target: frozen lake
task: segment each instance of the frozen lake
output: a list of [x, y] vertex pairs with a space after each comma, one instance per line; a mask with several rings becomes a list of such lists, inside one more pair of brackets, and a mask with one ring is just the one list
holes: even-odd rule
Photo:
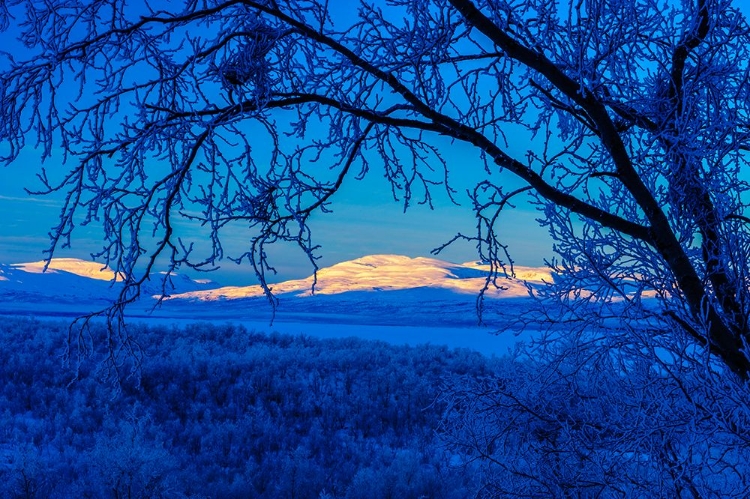
[[[429, 306], [421, 308], [402, 307], [385, 317], [377, 317], [377, 310], [366, 313], [360, 308], [357, 313], [347, 315], [338, 310], [333, 313], [307, 312], [297, 309], [292, 313], [278, 312], [275, 321], [270, 323], [271, 315], [267, 303], [258, 308], [248, 307], [195, 306], [191, 308], [181, 303], [179, 307], [166, 307], [152, 311], [132, 306], [128, 321], [160, 325], [181, 325], [200, 322], [241, 325], [248, 329], [269, 334], [273, 332], [296, 335], [307, 335], [320, 338], [334, 338], [355, 337], [398, 344], [416, 345], [421, 344], [444, 345], [453, 348], [467, 348], [488, 355], [502, 356], [508, 354], [518, 342], [530, 338], [531, 332], [518, 335], [508, 331], [497, 334], [501, 322], [488, 320], [486, 325], [477, 326], [475, 313], [467, 303], [460, 317], [456, 315], [457, 310], [452, 310], [444, 320]], [[32, 317], [42, 320], [46, 319], [71, 321], [77, 317], [93, 310], [82, 305], [45, 303], [5, 302], [0, 305], [0, 315]], [[444, 312], [450, 308], [442, 306]]]
[[[299, 322], [275, 321], [272, 325], [265, 321], [241, 320], [215, 320], [216, 323], [229, 323], [241, 325], [248, 329], [269, 334], [273, 332], [295, 335], [304, 335], [321, 338], [337, 338], [354, 337], [370, 340], [379, 340], [394, 344], [420, 345], [418, 344], [445, 345], [451, 348], [465, 348], [477, 351], [489, 356], [503, 356], [509, 353], [519, 341], [529, 337], [530, 333], [519, 336], [509, 332], [494, 334], [495, 328], [478, 326], [470, 327], [408, 326], [314, 322]], [[207, 322], [203, 320], [157, 318], [141, 318], [133, 319], [159, 325], [183, 324], [194, 322]]]

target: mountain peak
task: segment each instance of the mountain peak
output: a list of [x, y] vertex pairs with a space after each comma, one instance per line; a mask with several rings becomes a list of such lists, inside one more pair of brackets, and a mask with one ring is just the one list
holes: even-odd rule
[[[60, 271], [98, 280], [111, 281], [115, 279], [115, 272], [110, 269], [101, 263], [73, 258], [53, 258], [48, 265], [46, 272], [51, 273], [55, 273]], [[28, 273], [32, 273], [36, 274], [45, 272], [46, 261], [38, 261], [14, 264], [9, 265], [14, 268]]]
[[[478, 294], [485, 284], [489, 266], [476, 263], [466, 264], [456, 264], [432, 258], [385, 254], [364, 256], [353, 260], [338, 263], [318, 270], [314, 294], [319, 295], [332, 295], [350, 292], [372, 292], [405, 290], [421, 288], [441, 289], [461, 294]], [[535, 282], [552, 279], [548, 269], [520, 267], [516, 270], [523, 274], [524, 278], [502, 280], [503, 289], [490, 288], [485, 295], [489, 298], [525, 297], [529, 294], [524, 281]], [[197, 291], [175, 295], [171, 298], [187, 298], [209, 301], [220, 299], [237, 299], [261, 296], [263, 292], [259, 285], [225, 287], [211, 290]], [[312, 296], [313, 275], [304, 279], [286, 281], [269, 286], [276, 295], [290, 294], [299, 297]]]

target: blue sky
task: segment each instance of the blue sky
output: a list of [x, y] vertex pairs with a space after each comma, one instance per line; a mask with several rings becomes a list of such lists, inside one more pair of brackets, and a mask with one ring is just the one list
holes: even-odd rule
[[[461, 206], [454, 206], [439, 188], [434, 189], [435, 209], [414, 205], [405, 214], [401, 204], [393, 200], [390, 190], [381, 172], [374, 168], [364, 181], [349, 181], [333, 198], [332, 214], [316, 213], [311, 220], [314, 242], [320, 245], [321, 267], [369, 254], [389, 253], [413, 256], [429, 256], [432, 249], [446, 241], [458, 232], [473, 234], [475, 223], [465, 190], [486, 176], [480, 159], [470, 146], [447, 143], [440, 149], [450, 167], [454, 187]], [[34, 149], [29, 149], [12, 165], [1, 170], [0, 195], [0, 212], [5, 217], [0, 227], [0, 262], [22, 262], [42, 259], [49, 243], [48, 232], [56, 222], [60, 203], [53, 197], [29, 197], [23, 188], [38, 189], [41, 185], [34, 177], [41, 167]], [[505, 212], [502, 233], [517, 265], [542, 266], [545, 258], [553, 257], [551, 240], [535, 220], [537, 214], [528, 206], [519, 203], [517, 209]], [[297, 248], [277, 246], [270, 259], [280, 273], [275, 280], [303, 277], [310, 274], [311, 269], [303, 254]], [[56, 256], [86, 258], [101, 248], [101, 235], [98, 227], [78, 227], [70, 249], [58, 250]], [[238, 266], [226, 260], [211, 278], [223, 284], [248, 284], [255, 281], [252, 271], [247, 265]], [[470, 243], [458, 243], [442, 254], [440, 258], [460, 262], [476, 259], [476, 249]], [[225, 251], [231, 256], [241, 253], [248, 237], [241, 231], [228, 231], [224, 236]], [[517, 147], [510, 150], [517, 157], [522, 157], [526, 147], [524, 138], [509, 136], [509, 142]], [[62, 173], [67, 168], [59, 164], [59, 155], [45, 164], [49, 171]], [[184, 224], [182, 230], [198, 234], [192, 226]], [[2, 40], [5, 46], [12, 40]], [[0, 36], [10, 38], [7, 33]]]
[[[441, 151], [449, 165], [454, 188], [458, 191], [456, 198], [462, 206], [454, 206], [439, 188], [434, 189], [435, 210], [417, 204], [404, 213], [402, 205], [393, 200], [390, 190], [380, 171], [373, 169], [364, 181], [349, 181], [333, 198], [332, 214], [316, 213], [310, 222], [315, 242], [320, 245], [320, 267], [370, 254], [389, 253], [416, 256], [430, 256], [430, 251], [459, 232], [473, 234], [475, 223], [465, 191], [486, 175], [478, 155], [470, 146], [445, 142]], [[26, 194], [23, 188], [38, 189], [42, 186], [34, 176], [41, 170], [38, 155], [31, 147], [13, 164], [0, 171], [0, 211], [4, 219], [0, 226], [0, 262], [17, 262], [41, 260], [49, 243], [48, 232], [56, 222], [60, 203], [53, 197], [33, 197]], [[545, 230], [539, 228], [535, 220], [537, 213], [530, 207], [520, 203], [517, 208], [504, 213], [502, 234], [517, 265], [540, 266], [552, 255], [552, 243]], [[279, 272], [274, 281], [303, 277], [310, 274], [311, 268], [300, 250], [291, 246], [276, 246], [270, 260]], [[55, 256], [87, 259], [101, 247], [101, 234], [98, 227], [78, 227], [70, 249], [58, 250]], [[223, 284], [248, 284], [256, 281], [248, 265], [238, 266], [227, 259], [211, 278]], [[460, 262], [476, 259], [476, 250], [471, 243], [460, 242], [444, 252], [440, 258]], [[235, 256], [243, 251], [248, 237], [242, 231], [228, 231], [224, 235], [225, 252]], [[512, 155], [522, 158], [527, 145], [524, 137], [508, 136]], [[44, 164], [49, 171], [62, 173], [67, 169], [60, 164], [59, 156]], [[0, 40], [6, 47], [12, 43], [11, 34], [3, 33]], [[747, 16], [750, 6], [742, 2], [734, 2]], [[193, 226], [184, 223], [181, 229], [198, 234]]]

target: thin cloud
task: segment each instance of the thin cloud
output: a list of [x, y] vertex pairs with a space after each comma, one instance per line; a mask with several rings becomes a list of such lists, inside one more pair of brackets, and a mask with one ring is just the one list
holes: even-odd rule
[[0, 195], [0, 201], [19, 202], [29, 202], [51, 206], [59, 206], [60, 202], [56, 200], [45, 198], [41, 198], [36, 196], [20, 197]]

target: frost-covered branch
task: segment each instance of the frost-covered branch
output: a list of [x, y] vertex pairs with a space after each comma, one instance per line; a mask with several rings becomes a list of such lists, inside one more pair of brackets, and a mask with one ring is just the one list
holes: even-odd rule
[[[122, 305], [134, 298], [162, 261], [169, 273], [182, 266], [210, 270], [226, 259], [249, 261], [272, 302], [268, 280], [274, 271], [274, 243], [297, 244], [315, 270], [319, 251], [308, 225], [311, 214], [329, 211], [341, 186], [379, 169], [405, 208], [417, 203], [431, 204], [436, 188], [457, 200], [448, 175], [456, 172], [440, 152], [451, 141], [474, 145], [488, 175], [476, 175], [474, 193], [464, 198], [477, 213], [477, 235], [468, 236], [498, 277], [506, 268], [511, 275], [513, 247], [499, 222], [512, 211], [508, 196], [539, 208], [539, 220], [556, 242], [557, 259], [549, 261], [560, 277], [539, 293], [542, 320], [576, 321], [597, 329], [615, 313], [607, 300], [625, 300], [624, 322], [651, 321], [655, 331], [671, 331], [690, 339], [744, 379], [750, 371], [747, 349], [750, 306], [748, 184], [741, 171], [746, 167], [750, 124], [749, 33], [747, 22], [728, 0], [699, 0], [660, 8], [648, 1], [593, 1], [552, 4], [546, 1], [400, 0], [363, 4], [345, 15], [336, 2], [243, 0], [188, 2], [153, 9], [145, 2], [128, 6], [115, 2], [16, 1], [0, 9], [0, 25], [9, 30], [14, 15], [25, 51], [2, 55], [0, 130], [4, 164], [11, 164], [34, 143], [48, 162], [37, 191], [58, 192], [65, 200], [59, 223], [52, 229], [49, 254], [69, 243], [78, 225], [102, 224], [104, 239], [99, 259], [127, 277]], [[227, 254], [222, 242], [227, 231], [241, 228], [247, 234], [246, 247], [237, 254]], [[190, 237], [184, 223], [202, 228], [208, 247]]]

